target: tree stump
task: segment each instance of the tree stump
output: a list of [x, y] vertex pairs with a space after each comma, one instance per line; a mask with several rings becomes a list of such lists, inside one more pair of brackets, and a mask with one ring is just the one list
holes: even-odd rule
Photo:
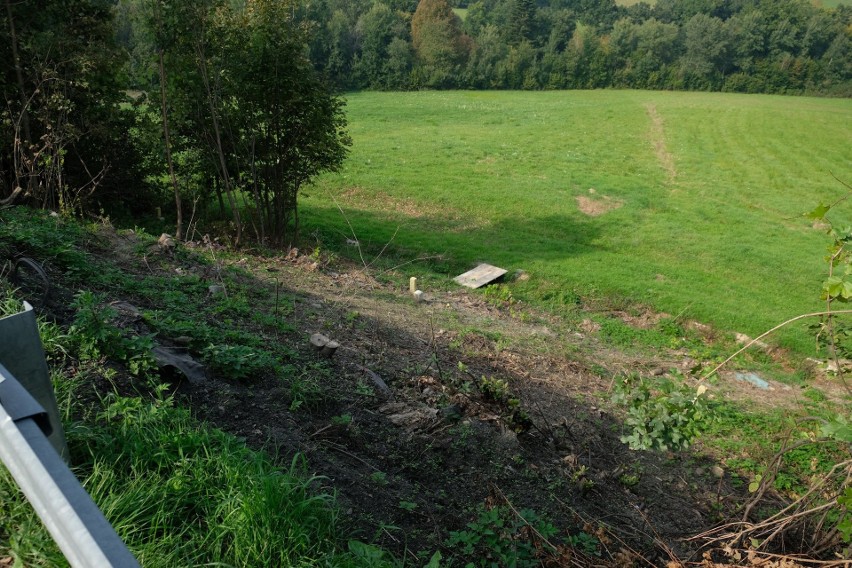
[[330, 339], [322, 334], [316, 333], [310, 336], [310, 343], [313, 349], [321, 356], [325, 358], [331, 358], [339, 347], [339, 343]]

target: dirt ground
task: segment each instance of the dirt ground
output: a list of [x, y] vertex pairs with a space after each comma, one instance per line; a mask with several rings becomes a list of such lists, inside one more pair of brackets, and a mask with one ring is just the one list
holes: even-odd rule
[[[427, 290], [423, 302], [415, 302], [400, 278], [378, 278], [363, 267], [338, 260], [329, 263], [296, 253], [273, 258], [252, 257], [223, 261], [245, 268], [244, 281], [262, 294], [292, 298], [292, 309], [284, 316], [295, 330], [274, 338], [295, 350], [293, 378], [262, 377], [244, 384], [213, 376], [195, 383], [174, 378], [178, 395], [202, 419], [289, 463], [295, 454], [303, 454], [319, 488], [335, 492], [349, 527], [363, 540], [376, 543], [420, 566], [426, 562], [416, 554], [442, 550], [445, 558], [459, 554], [446, 545], [450, 531], [463, 530], [483, 508], [500, 506], [515, 513], [529, 508], [551, 520], [562, 541], [583, 534], [593, 536], [595, 545], [548, 565], [585, 566], [679, 566], [678, 562], [708, 562], [691, 537], [725, 520], [746, 495], [698, 444], [689, 452], [630, 451], [619, 439], [624, 427], [610, 402], [611, 376], [628, 369], [652, 376], [696, 363], [681, 353], [666, 350], [642, 359], [601, 345], [592, 329], [577, 328], [525, 306], [499, 307], [467, 289]], [[715, 387], [718, 396], [754, 397], [759, 404], [795, 403], [796, 392], [758, 390], [732, 380]], [[118, 265], [142, 272], [137, 246], [112, 234], [105, 237], [117, 241], [97, 252]], [[293, 389], [301, 374], [321, 382], [322, 394], [295, 406]], [[341, 344], [331, 358], [324, 358], [311, 347], [307, 338], [319, 332]], [[506, 383], [492, 382], [520, 402], [514, 406], [481, 390], [482, 376]], [[182, 262], [181, 273], [209, 274], [209, 267]], [[144, 260], [148, 271], [176, 269], [161, 257], [156, 264]], [[157, 337], [166, 346], [176, 338]], [[200, 242], [195, 252], [206, 254]]]

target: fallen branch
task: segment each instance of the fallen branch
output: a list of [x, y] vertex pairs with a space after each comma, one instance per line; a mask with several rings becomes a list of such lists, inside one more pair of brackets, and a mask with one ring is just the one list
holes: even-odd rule
[[11, 206], [21, 193], [23, 193], [23, 188], [17, 187], [10, 195], [0, 201], [0, 207]]
[[852, 310], [833, 310], [831, 311], [825, 311], [803, 314], [787, 320], [781, 323], [753, 339], [721, 363], [714, 368], [707, 374], [700, 378], [698, 382], [708, 379], [718, 372], [718, 371], [733, 359], [764, 338], [785, 326], [789, 324], [806, 318], [826, 316], [842, 314], [852, 314]]

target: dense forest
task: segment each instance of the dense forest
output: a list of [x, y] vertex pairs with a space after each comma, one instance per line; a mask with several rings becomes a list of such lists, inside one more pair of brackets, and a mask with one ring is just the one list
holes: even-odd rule
[[[731, 91], [735, 92], [850, 95], [852, 89], [852, 7], [822, 8], [807, 0], [660, 0], [652, 6], [642, 1], [625, 8], [610, 0], [314, 0], [293, 6], [293, 16], [306, 27], [311, 60], [339, 89], [561, 89], [622, 88]], [[135, 56], [132, 78], [138, 88], [153, 88], [156, 82], [147, 46], [128, 29], [121, 42]], [[139, 10], [140, 0], [120, 0], [119, 8], [124, 15]], [[126, 27], [133, 19], [123, 16]]]
[[815, 93], [847, 95], [852, 91], [852, 8], [823, 9], [806, 0], [660, 0], [652, 6], [642, 2], [624, 8], [611, 0], [461, 0], [317, 0], [305, 2], [298, 17], [310, 24], [310, 59], [342, 89], [393, 89], [431, 88], [494, 89], [560, 89], [617, 88], [715, 90], [756, 93]]
[[340, 167], [349, 143], [340, 91], [363, 89], [568, 89], [613, 88], [676, 89], [846, 96], [852, 94], [852, 7], [822, 8], [807, 0], [662, 0], [619, 7], [614, 0], [348, 0], [196, 0], [188, 3], [159, 0], [6, 1], [0, 15], [3, 113], [0, 123], [0, 205], [24, 202], [66, 212], [101, 210], [134, 216], [160, 208], [165, 217], [176, 219], [175, 236], [184, 237], [191, 221], [221, 221], [239, 244], [246, 226], [251, 237], [274, 245], [290, 241], [298, 233], [297, 193], [319, 173]]

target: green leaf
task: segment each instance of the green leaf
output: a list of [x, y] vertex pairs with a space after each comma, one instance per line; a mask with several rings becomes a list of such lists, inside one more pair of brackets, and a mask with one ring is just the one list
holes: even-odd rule
[[440, 561], [442, 558], [440, 551], [436, 551], [432, 556], [428, 564], [423, 567], [425, 568], [440, 568]]
[[757, 474], [752, 482], [749, 484], [748, 489], [749, 492], [752, 493], [756, 492], [758, 489], [762, 480], [762, 476], [761, 474]]
[[834, 419], [826, 423], [822, 427], [822, 435], [843, 442], [852, 443], [852, 426], [846, 420], [839, 416]]
[[832, 276], [824, 282], [822, 287], [825, 295], [830, 298], [836, 298], [842, 293], [844, 286], [844, 282], [842, 278], [837, 276]]
[[832, 207], [820, 203], [815, 209], [809, 212], [804, 214], [805, 218], [816, 220], [822, 220], [831, 208]]
[[386, 553], [377, 547], [355, 540], [349, 540], [348, 545], [349, 551], [357, 558], [365, 560], [381, 560], [385, 558]]

